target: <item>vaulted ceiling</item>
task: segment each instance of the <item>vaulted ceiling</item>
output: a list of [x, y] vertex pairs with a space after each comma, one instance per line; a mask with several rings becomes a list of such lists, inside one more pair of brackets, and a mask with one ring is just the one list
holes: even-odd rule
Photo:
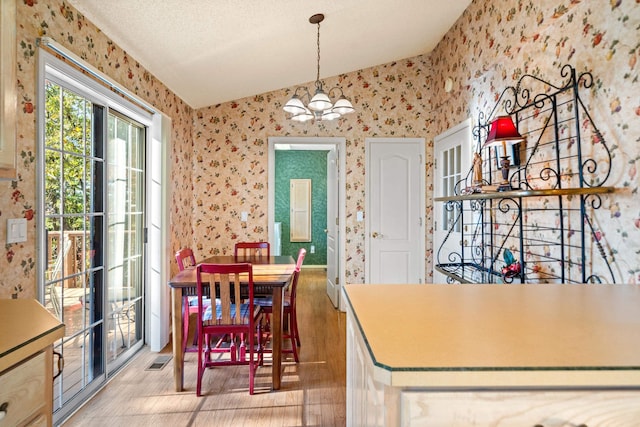
[[69, 0], [69, 2], [113, 40], [192, 107], [198, 108], [313, 81], [316, 77], [317, 45], [317, 27], [309, 22], [309, 16], [322, 12], [326, 18], [320, 25], [320, 77], [325, 78], [430, 52], [467, 7], [472, 0], [403, 0], [399, 1], [377, 0], [243, 0]]

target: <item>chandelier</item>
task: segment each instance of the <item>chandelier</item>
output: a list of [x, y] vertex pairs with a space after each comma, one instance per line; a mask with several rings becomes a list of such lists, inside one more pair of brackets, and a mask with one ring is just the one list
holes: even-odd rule
[[[291, 120], [301, 122], [305, 122], [311, 120], [333, 120], [338, 118], [355, 110], [350, 101], [345, 97], [341, 88], [337, 86], [332, 88], [326, 93], [323, 89], [323, 84], [320, 78], [320, 24], [324, 19], [324, 14], [315, 14], [309, 18], [309, 23], [317, 25], [317, 75], [315, 83], [315, 93], [312, 97], [306, 87], [297, 87], [291, 99], [284, 105], [283, 110], [288, 113], [292, 114]], [[339, 92], [339, 98], [333, 103], [330, 97], [333, 92]], [[303, 99], [309, 100], [306, 106], [303, 102]]]

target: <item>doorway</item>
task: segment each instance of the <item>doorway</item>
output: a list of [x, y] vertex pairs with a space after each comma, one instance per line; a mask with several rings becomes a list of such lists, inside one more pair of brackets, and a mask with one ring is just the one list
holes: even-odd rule
[[[434, 138], [434, 189], [433, 193], [434, 197], [447, 197], [454, 196], [456, 187], [470, 169], [472, 140], [470, 118]], [[462, 232], [460, 222], [455, 219], [461, 213], [456, 205], [449, 205], [445, 203], [433, 203], [440, 208], [434, 209], [433, 268], [433, 283], [449, 283], [449, 278], [437, 269], [436, 264], [445, 260], [441, 254], [459, 253]]]
[[[326, 235], [327, 243], [326, 247], [327, 257], [327, 294], [334, 306], [344, 310], [344, 305], [340, 298], [341, 286], [345, 279], [344, 267], [345, 257], [344, 251], [345, 245], [345, 179], [346, 164], [345, 155], [346, 142], [345, 138], [329, 137], [325, 138], [315, 137], [269, 137], [268, 169], [268, 215], [269, 221], [268, 225], [269, 241], [274, 246], [277, 239], [275, 231], [278, 227], [275, 223], [276, 201], [276, 150], [300, 150], [328, 152], [327, 163], [327, 224], [332, 223], [336, 227], [328, 227], [323, 231]], [[333, 159], [332, 170], [329, 164], [333, 152]], [[283, 233], [288, 240], [288, 234]], [[310, 246], [306, 250], [310, 253]], [[328, 202], [330, 197], [333, 203]], [[329, 178], [330, 173], [334, 178]]]

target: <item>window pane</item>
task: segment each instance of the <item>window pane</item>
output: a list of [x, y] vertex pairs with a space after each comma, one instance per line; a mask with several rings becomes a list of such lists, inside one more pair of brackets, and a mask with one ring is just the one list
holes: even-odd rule
[[61, 149], [61, 87], [49, 81], [45, 81], [45, 101], [46, 105], [44, 133], [45, 137], [45, 146], [50, 148]]
[[60, 190], [61, 186], [61, 182], [60, 178], [61, 174], [61, 166], [60, 153], [56, 151], [47, 150], [45, 154], [45, 186], [44, 203], [45, 215], [59, 214], [61, 211], [61, 195]]
[[91, 113], [90, 103], [83, 98], [68, 90], [63, 90], [62, 99], [62, 106], [63, 148], [65, 151], [72, 152], [84, 155], [87, 138], [90, 134], [90, 122], [86, 115]]
[[88, 163], [87, 176], [87, 207], [90, 212], [99, 213], [103, 213], [104, 211], [103, 189], [104, 175], [104, 162], [99, 160], [93, 160]]
[[[64, 214], [83, 214], [85, 211], [85, 193], [84, 176], [85, 174], [84, 169], [85, 161], [83, 157], [71, 155], [65, 155], [63, 161], [63, 185], [64, 189], [63, 210]], [[74, 229], [78, 229], [78, 224], [76, 224]]]

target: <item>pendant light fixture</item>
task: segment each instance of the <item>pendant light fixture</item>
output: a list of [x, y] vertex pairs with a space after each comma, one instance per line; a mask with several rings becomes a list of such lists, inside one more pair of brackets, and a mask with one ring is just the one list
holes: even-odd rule
[[[288, 113], [292, 114], [291, 120], [301, 122], [305, 122], [311, 120], [333, 120], [356, 110], [351, 103], [345, 96], [341, 88], [337, 86], [332, 88], [327, 92], [324, 91], [322, 82], [320, 79], [320, 24], [324, 19], [324, 14], [315, 14], [309, 18], [309, 23], [317, 25], [317, 75], [315, 83], [315, 92], [313, 98], [306, 87], [297, 87], [291, 99], [284, 105], [283, 110]], [[339, 96], [334, 104], [330, 97], [332, 92], [339, 92]], [[304, 98], [308, 100], [307, 106], [303, 103]]]

